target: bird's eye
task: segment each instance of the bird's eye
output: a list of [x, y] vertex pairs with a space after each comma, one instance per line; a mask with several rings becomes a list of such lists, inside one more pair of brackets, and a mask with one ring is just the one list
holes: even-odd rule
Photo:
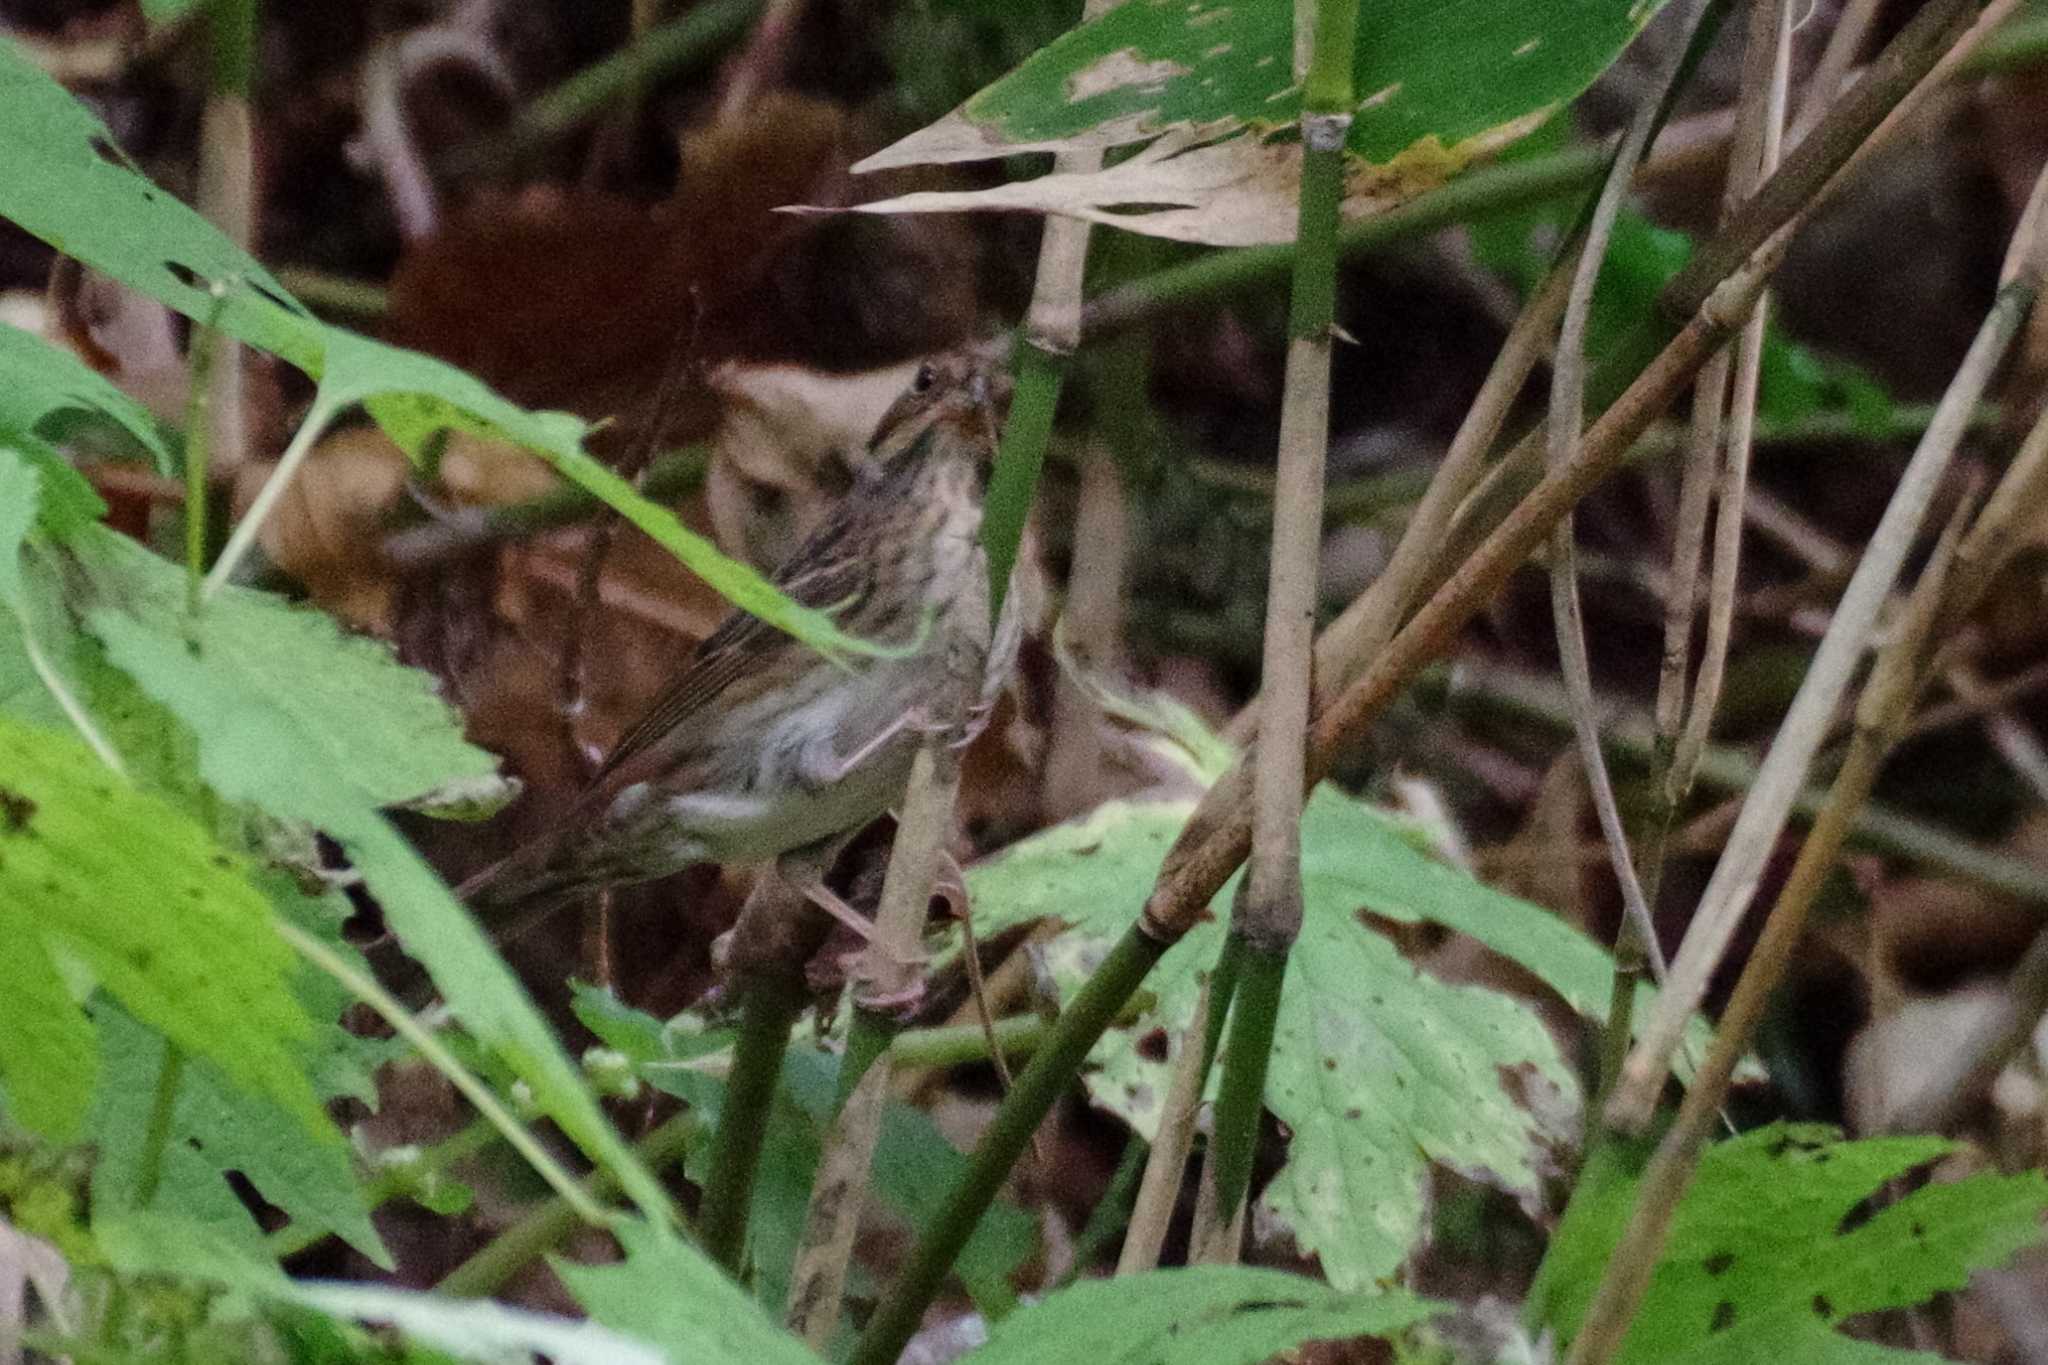
[[912, 393], [923, 394], [929, 392], [935, 385], [937, 381], [937, 373], [931, 364], [924, 364], [919, 367], [914, 378], [912, 386]]

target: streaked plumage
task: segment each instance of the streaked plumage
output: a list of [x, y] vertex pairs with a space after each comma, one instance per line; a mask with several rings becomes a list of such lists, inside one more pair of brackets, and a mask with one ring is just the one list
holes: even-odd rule
[[991, 652], [986, 560], [977, 539], [998, 430], [999, 378], [983, 355], [962, 352], [928, 364], [881, 422], [854, 486], [833, 514], [773, 577], [780, 589], [805, 606], [831, 611], [845, 632], [883, 644], [920, 647], [902, 658], [857, 656], [838, 664], [749, 615], [736, 611], [696, 648], [681, 674], [616, 745], [557, 833], [491, 867], [459, 888], [459, 895], [481, 911], [543, 910], [605, 887], [652, 879], [700, 862], [776, 862], [791, 880], [812, 890], [844, 842], [901, 798], [920, 735], [929, 728], [977, 730], [1014, 660], [1021, 622], [1006, 608]]

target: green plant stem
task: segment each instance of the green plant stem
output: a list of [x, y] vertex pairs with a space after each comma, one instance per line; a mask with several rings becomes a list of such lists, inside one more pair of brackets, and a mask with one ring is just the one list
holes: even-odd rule
[[[907, 1069], [946, 1067], [990, 1059], [986, 1030], [977, 1022], [903, 1031], [890, 1042], [891, 1065]], [[1039, 1050], [1055, 1022], [1035, 1015], [1019, 1015], [994, 1021], [996, 1042], [1007, 1059], [1022, 1060]]]
[[166, 1039], [144, 1137], [141, 1160], [135, 1187], [135, 1203], [138, 1208], [149, 1208], [159, 1191], [168, 1148], [173, 1139], [171, 1132], [184, 1065], [184, 1053], [176, 1043]]
[[272, 928], [303, 958], [338, 982], [375, 1011], [451, 1083], [582, 1220], [597, 1226], [608, 1226], [614, 1215], [585, 1195], [581, 1186], [504, 1106], [494, 1093], [375, 979], [360, 970], [319, 940], [284, 920], [273, 920]]
[[[187, 588], [186, 605], [188, 615], [196, 615], [201, 604], [210, 528], [208, 480], [211, 447], [212, 373], [222, 338], [212, 321], [196, 329], [189, 351], [189, 369], [184, 440], [185, 485], [184, 532]], [[226, 290], [215, 287], [215, 315], [226, 299]]]
[[1334, 322], [1338, 227], [1345, 186], [1344, 147], [1353, 117], [1352, 73], [1359, 0], [1298, 0], [1297, 22], [1313, 14], [1312, 47], [1304, 85], [1303, 146], [1283, 404], [1281, 415], [1256, 746], [1252, 752], [1254, 821], [1248, 873], [1232, 909], [1231, 937], [1242, 941], [1235, 1004], [1223, 1056], [1221, 1088], [1208, 1155], [1214, 1187], [1213, 1223], [1198, 1217], [1194, 1237], [1205, 1259], [1236, 1261], [1238, 1239], [1232, 1236], [1248, 1187], [1286, 966], [1302, 923], [1300, 818], [1306, 761], [1304, 748], [1313, 692], [1314, 627], [1329, 423], [1330, 349]]
[[1070, 1087], [1092, 1048], [1170, 944], [1134, 925], [1112, 949], [1062, 1014], [1042, 1049], [1019, 1076], [1015, 1087], [998, 1109], [969, 1160], [968, 1168], [920, 1237], [905, 1266], [868, 1323], [849, 1357], [849, 1365], [893, 1365], [942, 1285], [951, 1265], [1052, 1104]]
[[205, 13], [208, 38], [209, 84], [213, 92], [248, 99], [252, 90], [258, 11], [258, 0], [207, 0]]
[[742, 1269], [749, 1212], [762, 1149], [761, 1136], [768, 1124], [788, 1042], [806, 1001], [801, 981], [766, 974], [750, 978], [714, 1147], [712, 1162], [698, 1219], [703, 1250], [716, 1263], [737, 1277]]
[[[1128, 1225], [1135, 1198], [1148, 1161], [1149, 1145], [1133, 1133], [1128, 1138], [1121, 1158], [1102, 1197], [1090, 1211], [1088, 1219], [1074, 1241], [1071, 1263], [1054, 1288], [1063, 1288], [1075, 1282], [1090, 1269]], [[2048, 935], [2041, 941], [2048, 944]]]
[[386, 286], [375, 282], [337, 275], [308, 266], [279, 266], [274, 272], [277, 279], [292, 296], [320, 313], [359, 319], [382, 319], [390, 310], [390, 291]]
[[678, 18], [648, 30], [622, 48], [572, 76], [529, 102], [502, 128], [449, 154], [444, 169], [457, 177], [501, 170], [596, 117], [613, 101], [661, 80], [704, 67], [744, 34], [762, 9], [762, 0], [703, 0]]
[[276, 508], [301, 465], [339, 413], [334, 405], [317, 399], [293, 435], [276, 466], [229, 537], [227, 544], [203, 583], [202, 599], [213, 596], [231, 577], [256, 544], [263, 525]]
[[1067, 354], [1047, 349], [1027, 336], [1019, 337], [1012, 404], [1004, 428], [986, 500], [981, 540], [987, 555], [992, 612], [1001, 610], [1042, 469], [1069, 361]]
[[[477, 1298], [493, 1293], [538, 1256], [560, 1243], [583, 1224], [571, 1202], [558, 1196], [548, 1199], [436, 1283], [434, 1290], [456, 1298]], [[635, 1154], [652, 1170], [680, 1158], [702, 1132], [702, 1122], [694, 1112], [684, 1111], [656, 1127], [634, 1145]], [[619, 1194], [619, 1183], [608, 1171], [599, 1170], [580, 1184], [581, 1198], [588, 1202], [607, 1200]]]
[[1289, 953], [1285, 950], [1247, 944], [1242, 953], [1214, 1118], [1214, 1127], [1209, 1149], [1217, 1190], [1216, 1203], [1218, 1220], [1227, 1224], [1247, 1195], [1273, 1042]]

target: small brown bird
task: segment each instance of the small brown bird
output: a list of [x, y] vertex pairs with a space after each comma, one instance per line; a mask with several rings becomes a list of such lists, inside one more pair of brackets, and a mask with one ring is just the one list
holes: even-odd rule
[[928, 363], [880, 422], [854, 486], [831, 516], [774, 575], [775, 584], [800, 604], [833, 612], [842, 631], [904, 652], [834, 661], [746, 613], [735, 612], [698, 646], [680, 675], [617, 743], [558, 831], [470, 878], [457, 893], [479, 912], [544, 912], [603, 888], [653, 879], [701, 862], [767, 863], [815, 904], [860, 928], [866, 924], [822, 883], [846, 842], [902, 797], [921, 734], [937, 729], [968, 739], [980, 728], [1015, 659], [1022, 621], [1012, 593], [991, 640], [986, 559], [978, 538], [1007, 382], [989, 350], [958, 351]]

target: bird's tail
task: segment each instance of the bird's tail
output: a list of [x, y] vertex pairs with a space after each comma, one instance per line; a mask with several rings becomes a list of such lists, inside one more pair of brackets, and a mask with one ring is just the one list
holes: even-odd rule
[[455, 890], [456, 897], [489, 923], [519, 916], [522, 926], [579, 899], [592, 888], [591, 871], [574, 858], [560, 841], [548, 840], [524, 847], [465, 880]]

